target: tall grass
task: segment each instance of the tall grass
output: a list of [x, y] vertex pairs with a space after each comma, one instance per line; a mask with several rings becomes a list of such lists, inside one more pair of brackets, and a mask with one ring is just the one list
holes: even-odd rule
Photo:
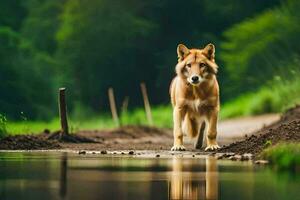
[[224, 118], [229, 118], [233, 117], [242, 116], [256, 115], [266, 113], [276, 113], [281, 112], [285, 110], [290, 107], [294, 106], [295, 104], [300, 103], [300, 77], [299, 79], [300, 73], [296, 73], [293, 77], [286, 78], [282, 78], [278, 76], [274, 78], [275, 79], [265, 86], [261, 87], [258, 91], [254, 92], [250, 92], [242, 95], [232, 101], [225, 103], [221, 110], [221, 116], [224, 120]]
[[261, 154], [262, 157], [269, 160], [274, 167], [279, 170], [290, 170], [299, 172], [300, 168], [300, 143], [281, 143], [269, 148], [265, 149]]
[[7, 121], [5, 116], [1, 114], [0, 115], [0, 138], [1, 138], [7, 135], [8, 131], [7, 133]]

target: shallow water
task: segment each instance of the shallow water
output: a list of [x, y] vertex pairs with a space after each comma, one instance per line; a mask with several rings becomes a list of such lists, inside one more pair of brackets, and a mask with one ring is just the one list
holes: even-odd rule
[[74, 153], [36, 152], [8, 153], [0, 152], [0, 200], [40, 199], [44, 200], [53, 199], [124, 199], [239, 199], [300, 199], [300, 175], [284, 174], [279, 174], [265, 167], [255, 166], [248, 162], [219, 161], [212, 157], [188, 157], [174, 156], [170, 158], [151, 158], [122, 156], [84, 155], [79, 155]]

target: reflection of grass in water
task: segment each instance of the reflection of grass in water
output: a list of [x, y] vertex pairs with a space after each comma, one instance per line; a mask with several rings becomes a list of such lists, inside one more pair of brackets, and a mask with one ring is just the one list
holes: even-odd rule
[[262, 157], [269, 160], [273, 166], [274, 165], [277, 169], [282, 170], [300, 170], [300, 143], [282, 143], [269, 148], [268, 148], [262, 152]]

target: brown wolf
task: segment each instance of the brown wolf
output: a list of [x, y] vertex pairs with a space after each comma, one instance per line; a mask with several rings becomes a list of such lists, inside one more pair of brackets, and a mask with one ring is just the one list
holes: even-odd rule
[[198, 140], [196, 143], [195, 148], [201, 148], [202, 146], [203, 137], [205, 126], [207, 127], [206, 142], [207, 146], [204, 150], [214, 150], [220, 148], [217, 143], [216, 139], [217, 133], [217, 127], [218, 115], [220, 107], [219, 98], [219, 88], [216, 76], [218, 67], [215, 61], [215, 48], [213, 44], [209, 44], [203, 49], [188, 49], [184, 44], [179, 44], [177, 48], [178, 59], [178, 63], [176, 66], [176, 73], [177, 75], [173, 80], [170, 87], [170, 94], [173, 107], [174, 137], [174, 144], [171, 150], [175, 151], [178, 150], [185, 150], [183, 143], [183, 133], [193, 138], [198, 136]]

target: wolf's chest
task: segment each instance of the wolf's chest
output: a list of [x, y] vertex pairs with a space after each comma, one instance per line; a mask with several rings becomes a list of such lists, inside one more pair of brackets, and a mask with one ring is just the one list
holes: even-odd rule
[[198, 112], [203, 105], [204, 105], [206, 101], [204, 100], [199, 99], [196, 99], [192, 100], [186, 100], [186, 105], [188, 108], [188, 109], [193, 111]]

